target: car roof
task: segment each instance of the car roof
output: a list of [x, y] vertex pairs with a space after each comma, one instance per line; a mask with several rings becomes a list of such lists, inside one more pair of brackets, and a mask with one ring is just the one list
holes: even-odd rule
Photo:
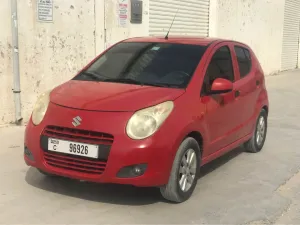
[[149, 42], [168, 43], [173, 43], [190, 44], [207, 46], [214, 42], [232, 41], [233, 40], [229, 40], [217, 38], [208, 37], [190, 36], [170, 36], [172, 35], [168, 36], [168, 39], [165, 39], [165, 36], [154, 36], [142, 37], [138, 37], [130, 38], [123, 41], [126, 42]]

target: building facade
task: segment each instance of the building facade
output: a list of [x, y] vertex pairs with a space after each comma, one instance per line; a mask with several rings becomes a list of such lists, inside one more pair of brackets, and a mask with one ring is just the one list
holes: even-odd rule
[[[18, 20], [14, 20], [11, 13], [11, 0], [2, 0], [0, 7], [0, 63], [0, 125], [16, 122], [13, 86], [13, 51], [17, 51], [19, 58], [21, 109], [22, 117], [24, 122], [28, 121], [34, 102], [39, 94], [68, 80], [81, 68], [105, 49], [118, 41], [129, 37], [155, 35], [165, 35], [169, 28], [176, 13], [177, 13], [170, 35], [190, 35], [219, 37], [241, 41], [251, 46], [260, 60], [266, 76], [285, 70], [297, 68], [300, 61], [299, 51], [300, 0], [139, 0], [17, 0]], [[19, 48], [15, 48], [12, 43], [12, 29], [15, 25], [18, 29]]]

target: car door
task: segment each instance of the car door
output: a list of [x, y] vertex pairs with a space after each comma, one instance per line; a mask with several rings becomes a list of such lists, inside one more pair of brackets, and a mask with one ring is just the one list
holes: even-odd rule
[[[208, 141], [206, 150], [204, 154], [204, 157], [214, 153], [237, 140], [236, 131], [237, 126], [241, 123], [238, 110], [237, 110], [235, 98], [236, 98], [235, 92], [236, 70], [234, 67], [232, 54], [229, 45], [231, 43], [224, 43], [216, 46], [212, 51], [204, 68], [205, 74], [203, 84], [201, 91], [201, 97], [206, 107], [205, 112], [204, 119], [208, 135]], [[234, 87], [231, 92], [220, 94], [210, 94], [210, 89], [214, 80], [218, 78], [223, 78], [232, 81]]]
[[256, 77], [256, 73], [255, 68], [252, 64], [252, 54], [248, 47], [241, 44], [235, 43], [232, 47], [234, 59], [233, 62], [236, 66], [238, 68], [237, 73], [237, 80], [235, 83], [235, 89], [239, 92], [239, 96], [236, 99], [236, 103], [239, 110], [240, 124], [238, 124], [239, 130], [236, 137], [241, 138], [249, 134], [252, 130], [254, 124], [256, 120], [255, 109], [256, 103], [259, 93], [259, 84]]

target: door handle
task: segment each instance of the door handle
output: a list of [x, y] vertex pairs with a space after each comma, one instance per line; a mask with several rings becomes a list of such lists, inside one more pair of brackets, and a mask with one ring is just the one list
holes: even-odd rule
[[236, 97], [240, 96], [240, 92], [241, 91], [237, 90], [235, 92], [235, 97], [238, 98]]

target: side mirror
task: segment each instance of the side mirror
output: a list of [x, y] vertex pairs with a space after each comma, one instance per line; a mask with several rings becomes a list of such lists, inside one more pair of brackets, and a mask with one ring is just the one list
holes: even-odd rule
[[220, 78], [218, 78], [214, 80], [211, 88], [210, 94], [220, 94], [230, 92], [233, 90], [233, 83], [230, 81], [226, 79]]

